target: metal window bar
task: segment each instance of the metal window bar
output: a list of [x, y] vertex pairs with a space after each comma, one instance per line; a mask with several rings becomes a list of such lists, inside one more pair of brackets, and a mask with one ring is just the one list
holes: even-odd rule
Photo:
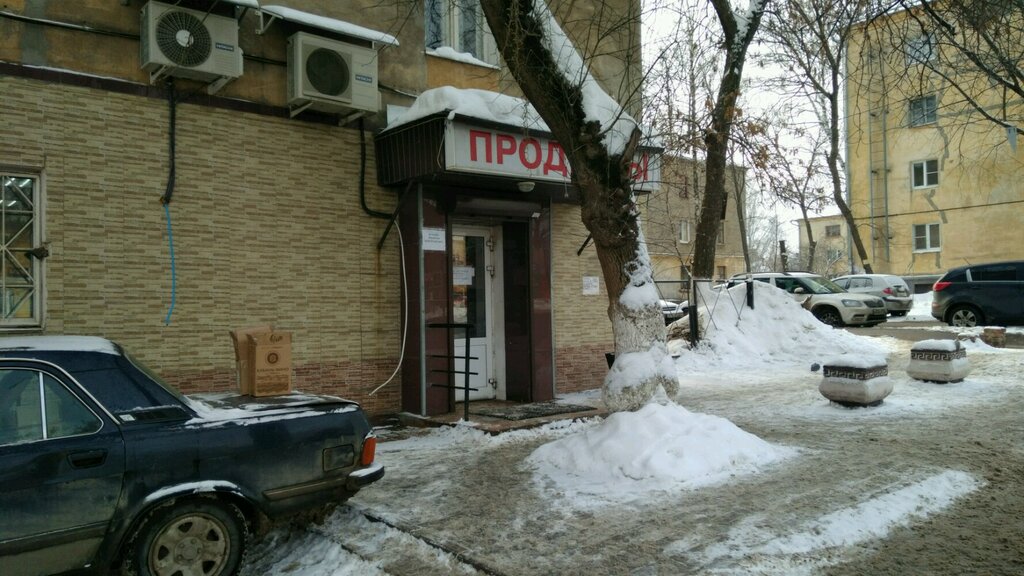
[[451, 355], [429, 355], [434, 358], [444, 358], [450, 360], [449, 365], [455, 368], [455, 360], [464, 359], [464, 370], [444, 369], [432, 369], [432, 373], [465, 374], [464, 386], [459, 386], [448, 384], [431, 384], [431, 386], [464, 391], [464, 421], [469, 422], [469, 392], [479, 390], [470, 386], [470, 376], [479, 374], [470, 370], [470, 361], [478, 358], [470, 356], [470, 334], [474, 325], [470, 323], [431, 323], [426, 326], [432, 328], [446, 329], [449, 335], [447, 341], [452, 343], [451, 330], [460, 328], [464, 328], [465, 340], [465, 351], [464, 356], [456, 356], [453, 350]]

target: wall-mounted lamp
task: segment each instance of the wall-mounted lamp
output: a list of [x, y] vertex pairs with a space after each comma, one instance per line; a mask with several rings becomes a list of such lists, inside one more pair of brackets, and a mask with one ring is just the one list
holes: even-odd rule
[[535, 183], [531, 181], [521, 181], [516, 184], [517, 188], [520, 192], [527, 193], [533, 191], [535, 187]]

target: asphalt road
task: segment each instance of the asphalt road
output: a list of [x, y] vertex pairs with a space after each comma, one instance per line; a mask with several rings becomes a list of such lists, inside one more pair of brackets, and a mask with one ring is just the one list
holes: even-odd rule
[[[864, 336], [888, 336], [903, 340], [916, 341], [931, 339], [953, 339], [957, 338], [957, 333], [953, 331], [944, 323], [936, 321], [927, 321], [893, 320], [890, 316], [890, 320], [885, 323], [871, 327], [849, 327], [845, 329], [852, 333]], [[1024, 348], [1024, 334], [1007, 333], [1007, 348]]]

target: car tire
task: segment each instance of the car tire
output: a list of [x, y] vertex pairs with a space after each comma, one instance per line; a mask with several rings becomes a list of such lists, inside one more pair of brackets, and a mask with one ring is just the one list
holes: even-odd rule
[[950, 326], [965, 327], [972, 327], [980, 325], [984, 323], [983, 316], [977, 308], [967, 305], [962, 305], [954, 307], [950, 310], [947, 317], [947, 321]]
[[248, 544], [248, 533], [244, 516], [236, 506], [213, 499], [180, 501], [153, 510], [139, 526], [130, 543], [121, 574], [136, 576], [169, 576], [175, 574], [186, 574], [202, 576], [231, 576], [238, 572]]
[[831, 326], [836, 327], [844, 326], [841, 314], [834, 308], [830, 306], [823, 306], [814, 310], [813, 312], [816, 318], [820, 321]]

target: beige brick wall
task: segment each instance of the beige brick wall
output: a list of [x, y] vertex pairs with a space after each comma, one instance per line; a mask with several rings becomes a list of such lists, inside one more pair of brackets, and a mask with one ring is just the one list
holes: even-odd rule
[[[611, 323], [607, 315], [608, 297], [596, 251], [592, 243], [578, 257], [577, 253], [587, 236], [578, 206], [555, 204], [552, 211], [552, 301], [554, 325], [556, 393], [571, 392], [599, 387], [607, 371], [604, 353], [614, 351], [614, 344]], [[600, 295], [582, 295], [583, 277], [598, 277], [600, 284]]]
[[[358, 197], [359, 131], [186, 104], [178, 106], [176, 184], [171, 210], [177, 278], [177, 298], [169, 326], [164, 324], [171, 297], [171, 268], [163, 206], [159, 200], [166, 187], [168, 111], [165, 101], [0, 76], [0, 131], [3, 135], [0, 164], [39, 169], [45, 181], [45, 237], [51, 253], [45, 264], [47, 295], [45, 333], [101, 335], [116, 340], [184, 390], [231, 388], [234, 381], [234, 360], [228, 330], [265, 323], [292, 332], [296, 385], [359, 399], [371, 413], [398, 410], [397, 383], [371, 398], [365, 393], [384, 380], [396, 364], [400, 342], [398, 251], [394, 233], [381, 253], [375, 247], [386, 223], [362, 214]], [[394, 206], [394, 194], [376, 188], [372, 142], [368, 133], [367, 194], [369, 206], [388, 211]]]

